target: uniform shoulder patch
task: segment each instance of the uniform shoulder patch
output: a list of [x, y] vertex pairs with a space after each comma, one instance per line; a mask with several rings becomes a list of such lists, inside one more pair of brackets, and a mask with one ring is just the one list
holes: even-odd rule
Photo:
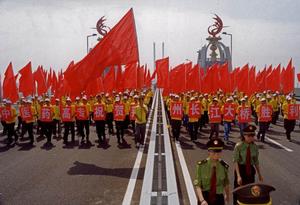
[[198, 165], [201, 165], [207, 163], [207, 159], [205, 159], [201, 161], [198, 161]]
[[227, 170], [229, 167], [229, 166], [224, 160], [220, 160], [221, 165], [225, 167]]

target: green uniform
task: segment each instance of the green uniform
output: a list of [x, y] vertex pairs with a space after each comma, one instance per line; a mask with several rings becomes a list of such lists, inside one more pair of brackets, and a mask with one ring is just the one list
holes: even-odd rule
[[259, 160], [258, 159], [259, 153], [258, 146], [254, 143], [248, 144], [242, 141], [242, 142], [237, 143], [234, 150], [234, 162], [236, 162], [239, 164], [245, 165], [246, 163], [247, 150], [248, 146], [250, 146], [251, 156], [251, 165], [257, 165], [259, 164]]
[[[205, 192], [210, 190], [211, 177], [212, 169], [212, 162], [208, 157], [208, 159], [198, 162], [197, 167], [196, 174], [196, 178], [194, 181], [194, 185], [197, 186], [201, 187], [201, 190]], [[216, 194], [223, 194], [225, 186], [229, 185], [228, 171], [229, 165], [228, 165], [222, 160], [221, 160], [216, 163], [216, 173], [217, 183], [216, 181], [217, 186], [216, 190]]]

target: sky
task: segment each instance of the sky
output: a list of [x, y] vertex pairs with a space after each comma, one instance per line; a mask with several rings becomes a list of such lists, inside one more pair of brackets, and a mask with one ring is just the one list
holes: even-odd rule
[[[144, 0], [44, 0], [0, 0], [0, 71], [2, 77], [9, 62], [13, 63], [15, 73], [31, 60], [34, 71], [38, 65], [43, 65], [46, 69], [52, 68], [56, 70], [65, 69], [72, 59], [76, 62], [82, 59], [86, 54], [87, 35], [97, 32], [92, 29], [101, 16], [106, 16], [106, 26], [113, 27], [130, 8], [134, 9], [139, 49], [140, 60], [141, 64], [147, 64], [149, 68], [153, 70], [153, 42], [156, 42], [156, 59], [162, 58], [161, 43], [165, 43], [165, 56], [170, 56], [170, 65], [174, 67], [188, 59], [197, 62], [197, 51], [206, 43], [207, 29], [214, 22], [212, 18], [214, 14], [219, 15], [227, 27], [222, 30], [233, 35], [233, 67], [242, 66], [247, 63], [256, 66], [257, 70], [271, 64], [275, 67], [279, 64], [286, 66], [291, 57], [297, 73], [300, 73], [300, 54], [298, 46], [300, 45], [300, 0], [253, 0], [249, 1], [237, 0]], [[225, 45], [230, 45], [230, 37], [221, 35], [222, 41]], [[89, 42], [89, 47], [93, 47], [97, 42], [95, 37], [90, 37]]]

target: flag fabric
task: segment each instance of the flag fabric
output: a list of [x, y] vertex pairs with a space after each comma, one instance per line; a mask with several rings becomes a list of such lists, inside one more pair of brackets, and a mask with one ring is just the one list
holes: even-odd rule
[[26, 65], [21, 69], [20, 69], [19, 73], [21, 76], [19, 80], [19, 92], [22, 92], [24, 97], [31, 95], [33, 95], [35, 92], [35, 87], [34, 80], [32, 72], [31, 62], [30, 62]]
[[300, 73], [298, 73], [297, 76], [298, 82], [300, 82]]
[[117, 69], [116, 82], [116, 91], [118, 92], [122, 92], [124, 91], [123, 84], [123, 78], [122, 67], [120, 66], [119, 65]]
[[137, 87], [137, 78], [138, 72], [137, 74], [138, 65], [135, 63], [131, 63], [133, 64], [127, 64], [125, 67], [125, 69], [123, 77], [123, 85], [124, 89], [136, 89]]
[[104, 78], [104, 88], [105, 92], [109, 93], [113, 93], [112, 92], [115, 88], [116, 87], [115, 82], [115, 67], [113, 66], [109, 68], [109, 71]]
[[199, 67], [200, 66], [196, 65], [191, 69], [188, 69], [186, 76], [186, 90], [188, 91], [190, 90], [199, 91], [200, 87], [200, 82]]
[[288, 64], [284, 73], [283, 72], [282, 81], [282, 92], [285, 94], [287, 94], [293, 91], [294, 89], [294, 67], [292, 65], [292, 59], [291, 59]]
[[15, 77], [14, 75], [12, 63], [10, 62], [6, 70], [4, 75], [3, 88], [3, 97], [7, 99], [9, 99], [13, 102], [16, 102], [18, 99], [18, 92]]
[[74, 65], [74, 69], [70, 70], [71, 74], [66, 76], [68, 82], [75, 81], [77, 86], [72, 86], [73, 92], [80, 92], [84, 90], [89, 81], [90, 81], [94, 78], [97, 78], [101, 76], [105, 68], [116, 65], [122, 65], [127, 64], [134, 63], [139, 61], [138, 45], [135, 24], [133, 11], [132, 7], [126, 14], [100, 41], [83, 59]]
[[169, 67], [169, 57], [161, 59], [155, 61], [157, 76], [157, 87], [159, 88], [163, 88], [167, 87], [168, 83]]
[[44, 77], [45, 77], [43, 70], [41, 66], [39, 66], [37, 70], [33, 73], [34, 79], [37, 83], [37, 91], [38, 95], [41, 95], [47, 92], [47, 90], [46, 81]]

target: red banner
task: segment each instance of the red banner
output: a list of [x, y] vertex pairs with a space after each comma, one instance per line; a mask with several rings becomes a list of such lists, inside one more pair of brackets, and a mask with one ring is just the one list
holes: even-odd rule
[[219, 105], [213, 105], [209, 106], [209, 119], [210, 123], [220, 123], [221, 121], [221, 109]]
[[114, 120], [121, 121], [123, 121], [125, 118], [125, 105], [122, 103], [118, 104], [115, 104], [114, 107]]
[[11, 109], [7, 107], [6, 107], [2, 109], [1, 112], [1, 120], [6, 121], [10, 121], [12, 117]]
[[200, 118], [201, 114], [201, 103], [199, 102], [190, 102], [189, 105], [189, 118]]
[[171, 118], [175, 118], [180, 119], [183, 117], [183, 103], [179, 102], [171, 102], [170, 107], [170, 112]]
[[226, 103], [225, 105], [224, 103], [223, 114], [223, 119], [226, 121], [231, 121], [235, 119], [235, 115], [236, 105], [231, 103]]
[[32, 121], [33, 119], [33, 115], [32, 111], [31, 106], [21, 106], [20, 109], [20, 114], [23, 121]]
[[130, 120], [135, 121], [136, 120], [135, 113], [135, 109], [137, 105], [131, 105], [130, 108]]
[[267, 122], [271, 121], [272, 117], [272, 109], [271, 105], [262, 105], [260, 108], [259, 113], [259, 117], [260, 115], [259, 120], [261, 122]]
[[94, 105], [94, 107], [93, 112], [94, 110], [93, 119], [96, 121], [105, 120], [106, 115], [105, 112], [104, 105], [102, 104], [97, 104], [99, 105]]
[[52, 111], [51, 107], [42, 107], [41, 110], [41, 116], [40, 120], [43, 122], [51, 122], [52, 120]]
[[251, 122], [251, 116], [252, 112], [250, 107], [241, 107], [238, 111], [238, 122], [241, 123], [247, 123]]
[[289, 104], [288, 107], [288, 119], [291, 120], [297, 120], [299, 117], [299, 105], [297, 104]]
[[74, 119], [71, 118], [73, 117], [72, 114], [72, 107], [70, 106], [64, 106], [66, 107], [61, 107], [61, 120], [64, 122], [70, 122]]
[[76, 106], [76, 116], [78, 120], [88, 120], [88, 114], [86, 106], [82, 105], [83, 106]]

